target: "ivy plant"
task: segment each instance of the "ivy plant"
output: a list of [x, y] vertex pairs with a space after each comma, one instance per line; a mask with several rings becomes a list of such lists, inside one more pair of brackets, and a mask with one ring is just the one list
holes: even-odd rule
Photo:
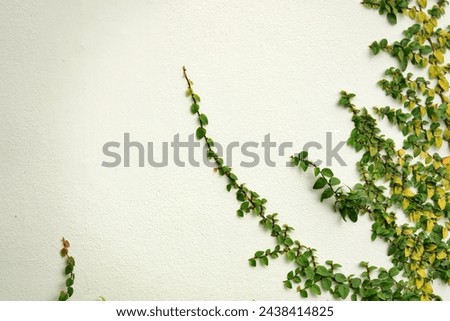
[[58, 300], [61, 301], [66, 301], [73, 295], [74, 291], [73, 286], [75, 278], [74, 268], [75, 266], [75, 259], [71, 256], [69, 254], [70, 242], [64, 238], [62, 239], [63, 247], [60, 251], [61, 256], [66, 260], [66, 265], [63, 273], [67, 276], [65, 283], [66, 289], [60, 292]]
[[[392, 106], [377, 106], [371, 109], [357, 107], [353, 102], [354, 94], [342, 91], [338, 103], [352, 114], [353, 129], [347, 142], [356, 152], [362, 152], [361, 160], [355, 164], [361, 180], [352, 187], [342, 183], [329, 168], [321, 168], [309, 160], [307, 152], [303, 151], [291, 157], [293, 163], [303, 171], [311, 171], [316, 178], [313, 189], [320, 191], [320, 202], [333, 200], [334, 209], [341, 215], [342, 219], [357, 222], [359, 215], [368, 215], [372, 222], [371, 240], [380, 239], [387, 243], [387, 253], [393, 265], [390, 269], [373, 266], [366, 262], [361, 263], [362, 271], [359, 276], [340, 273], [341, 265], [330, 260], [320, 261], [315, 249], [292, 237], [293, 227], [281, 223], [279, 213], [266, 213], [267, 200], [240, 182], [231, 168], [226, 166], [214, 146], [214, 141], [207, 133], [208, 117], [200, 111], [200, 96], [194, 91], [192, 82], [183, 67], [184, 77], [188, 85], [187, 94], [192, 101], [191, 111], [198, 119], [197, 138], [205, 142], [207, 149], [207, 157], [215, 161], [219, 174], [228, 178], [227, 190], [235, 192], [240, 205], [236, 216], [243, 217], [250, 213], [258, 217], [261, 226], [274, 240], [274, 248], [256, 251], [249, 260], [250, 266], [269, 265], [269, 261], [284, 256], [292, 265], [292, 270], [288, 272], [283, 284], [286, 288], [295, 289], [303, 298], [328, 292], [336, 299], [369, 300], [441, 300], [433, 288], [433, 281], [437, 279], [450, 284], [450, 257], [448, 231], [450, 227], [450, 159], [443, 156], [441, 151], [450, 145], [450, 123], [449, 84], [446, 76], [450, 68], [445, 62], [445, 53], [450, 47], [450, 27], [439, 27], [439, 21], [445, 13], [448, 1], [440, 0], [430, 3], [426, 0], [365, 0], [361, 3], [368, 8], [377, 10], [394, 26], [401, 15], [412, 20], [412, 25], [403, 32], [403, 38], [396, 41], [382, 39], [371, 44], [370, 49], [374, 55], [384, 52], [396, 59], [396, 66], [387, 69], [379, 85], [386, 95], [393, 99]], [[396, 146], [393, 139], [385, 136], [377, 124], [384, 119], [394, 125], [403, 137], [402, 146]], [[413, 72], [420, 69], [428, 76], [414, 76]], [[399, 223], [400, 214], [405, 218], [408, 223]]]

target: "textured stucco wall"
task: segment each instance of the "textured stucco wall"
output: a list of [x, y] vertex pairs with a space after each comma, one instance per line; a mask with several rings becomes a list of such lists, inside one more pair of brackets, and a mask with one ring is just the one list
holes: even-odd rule
[[[385, 243], [370, 241], [370, 221], [364, 216], [357, 224], [343, 223], [327, 204], [319, 204], [317, 193], [311, 191], [312, 177], [282, 165], [290, 154], [300, 150], [305, 143], [315, 141], [325, 145], [326, 132], [331, 132], [335, 143], [347, 138], [352, 127], [349, 114], [336, 105], [339, 90], [346, 89], [358, 94], [357, 103], [368, 106], [391, 103], [376, 86], [376, 82], [393, 62], [387, 57], [370, 57], [367, 46], [375, 39], [398, 37], [406, 20], [393, 29], [375, 12], [362, 9], [358, 0], [322, 1], [314, 0], [268, 1], [124, 1], [19, 1], [1, 0], [0, 5], [0, 167], [0, 300], [54, 300], [63, 286], [62, 261], [58, 254], [62, 235], [71, 241], [73, 254], [77, 261], [74, 300], [92, 300], [101, 295], [110, 300], [253, 300], [289, 300], [298, 298], [295, 292], [284, 289], [281, 282], [291, 267], [281, 258], [266, 268], [249, 269], [247, 260], [256, 250], [271, 247], [273, 242], [251, 216], [241, 220], [234, 215], [239, 203], [225, 189], [226, 182], [207, 167], [176, 167], [170, 157], [170, 167], [131, 167], [103, 168], [102, 144], [109, 141], [123, 142], [123, 134], [128, 132], [133, 140], [156, 143], [155, 154], [161, 156], [161, 143], [172, 140], [177, 132], [183, 140], [196, 129], [196, 119], [190, 115], [181, 68], [185, 63], [203, 100], [202, 108], [210, 120], [209, 133], [220, 143], [250, 141], [261, 142], [268, 132], [275, 142], [293, 142], [295, 147], [282, 156], [271, 157], [279, 163], [275, 169], [262, 164], [253, 168], [234, 167], [240, 178], [269, 200], [269, 209], [280, 213], [283, 220], [296, 228], [295, 236], [318, 249], [320, 259], [333, 259], [342, 263], [346, 272], [359, 272], [358, 263], [362, 260], [389, 267]], [[333, 170], [350, 184], [357, 178], [352, 164], [358, 159], [350, 148], [344, 147], [341, 154], [349, 166], [332, 165]], [[450, 300], [449, 287], [439, 292]], [[324, 158], [324, 150], [313, 155]], [[196, 150], [196, 158], [201, 159], [201, 150]], [[242, 158], [235, 151], [235, 163]]]

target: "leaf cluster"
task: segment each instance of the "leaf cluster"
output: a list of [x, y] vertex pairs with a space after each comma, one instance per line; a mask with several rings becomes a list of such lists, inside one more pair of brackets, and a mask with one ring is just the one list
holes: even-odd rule
[[[249, 214], [258, 218], [260, 226], [275, 240], [275, 247], [256, 251], [248, 261], [250, 266], [268, 266], [271, 260], [283, 257], [295, 267], [287, 276], [283, 283], [286, 288], [295, 289], [303, 299], [311, 295], [320, 295], [325, 292], [329, 292], [335, 299], [345, 299], [349, 297], [353, 300], [416, 300], [420, 298], [421, 292], [402, 280], [398, 281], [394, 278], [401, 272], [396, 266], [388, 270], [370, 265], [366, 262], [360, 263], [364, 270], [359, 276], [351, 275], [346, 275], [340, 272], [341, 265], [330, 260], [321, 263], [318, 259], [315, 249], [305, 245], [292, 236], [293, 227], [280, 222], [278, 213], [267, 213], [267, 200], [244, 184], [240, 184], [237, 177], [231, 168], [225, 165], [214, 146], [214, 141], [206, 133], [205, 124], [202, 120], [199, 106], [200, 96], [193, 91], [192, 82], [188, 77], [184, 67], [184, 76], [188, 85], [188, 94], [193, 101], [200, 128], [204, 129], [205, 134], [198, 138], [204, 140], [207, 147], [207, 156], [215, 161], [217, 166], [216, 171], [228, 180], [226, 187], [229, 192], [234, 191], [240, 205], [236, 212], [237, 216], [241, 218]], [[315, 167], [316, 182], [315, 189], [324, 189], [321, 196], [322, 200], [330, 198], [334, 195], [339, 195], [343, 192], [341, 187], [336, 188], [340, 183], [339, 179], [335, 177], [331, 169]], [[307, 154], [303, 152], [293, 161], [306, 170], [311, 163], [307, 159]], [[353, 214], [347, 215], [353, 220]], [[347, 206], [352, 202], [349, 200]]]
[[[450, 284], [450, 256], [448, 231], [450, 227], [450, 161], [439, 153], [445, 143], [450, 147], [450, 117], [449, 84], [446, 76], [450, 68], [445, 62], [445, 55], [450, 46], [450, 27], [439, 28], [439, 20], [444, 14], [449, 1], [439, 0], [431, 4], [426, 0], [363, 0], [362, 5], [376, 10], [392, 24], [396, 24], [400, 14], [411, 19], [413, 24], [403, 32], [403, 39], [391, 42], [386, 39], [374, 42], [369, 46], [374, 55], [384, 52], [395, 58], [399, 66], [388, 68], [385, 73], [386, 78], [379, 81], [379, 85], [386, 95], [391, 97], [397, 106], [376, 106], [371, 112], [366, 108], [357, 108], [353, 102], [355, 95], [344, 91], [340, 94], [339, 105], [348, 110], [352, 117], [353, 129], [346, 143], [363, 156], [355, 165], [361, 180], [351, 188], [343, 184], [330, 168], [321, 168], [309, 160], [307, 152], [303, 151], [291, 157], [292, 162], [303, 171], [313, 171], [315, 181], [312, 188], [320, 192], [320, 202], [334, 201], [334, 208], [344, 220], [357, 222], [359, 215], [367, 215], [372, 221], [371, 240], [380, 239], [387, 243], [387, 253], [392, 263], [392, 268], [375, 267], [366, 262], [361, 262], [362, 272], [357, 276], [340, 273], [341, 265], [330, 260], [320, 261], [315, 250], [292, 236], [293, 227], [280, 223], [279, 213], [268, 213], [266, 207], [267, 200], [240, 182], [231, 168], [226, 166], [214, 146], [214, 141], [207, 134], [208, 117], [200, 112], [200, 97], [194, 91], [184, 68], [184, 76], [188, 85], [187, 94], [192, 100], [191, 111], [198, 119], [197, 138], [205, 141], [208, 158], [215, 161], [219, 174], [228, 178], [227, 191], [234, 191], [240, 205], [236, 213], [239, 218], [251, 214], [257, 217], [261, 226], [276, 241], [273, 248], [256, 251], [248, 263], [253, 267], [259, 265], [268, 266], [271, 260], [283, 257], [294, 266], [283, 282], [286, 288], [295, 289], [303, 298], [328, 292], [336, 299], [369, 300], [441, 300], [433, 289], [433, 281], [437, 279]], [[397, 127], [404, 139], [401, 147], [395, 145], [394, 140], [384, 135], [377, 124], [384, 119]], [[426, 70], [428, 77], [414, 77], [413, 72], [406, 72], [413, 66]], [[408, 222], [401, 224], [398, 219], [399, 215], [404, 215]]]
[[[450, 28], [438, 28], [438, 20], [444, 13], [444, 7], [448, 5], [447, 1], [439, 1], [427, 10], [428, 1], [417, 1], [417, 6], [405, 6], [403, 1], [378, 1], [381, 15], [390, 12], [381, 10], [383, 5], [390, 6], [397, 4], [403, 8], [402, 13], [414, 21], [413, 25], [404, 31], [404, 39], [390, 43], [387, 39], [373, 42], [370, 47], [374, 56], [383, 51], [398, 60], [400, 66], [388, 68], [385, 73], [386, 78], [379, 81], [379, 87], [401, 107], [374, 107], [371, 113], [365, 108], [358, 109], [353, 103], [354, 94], [342, 92], [339, 104], [351, 113], [354, 127], [347, 142], [357, 152], [363, 152], [361, 159], [356, 165], [361, 181], [352, 188], [338, 187], [333, 195], [336, 206], [344, 219], [348, 216], [347, 205], [350, 199], [352, 221], [356, 221], [358, 215], [367, 214], [372, 220], [372, 240], [379, 238], [387, 242], [389, 255], [393, 264], [407, 281], [419, 291], [421, 300], [436, 299], [432, 286], [433, 280], [437, 279], [450, 284], [450, 259], [448, 232], [450, 228], [450, 166], [439, 152], [445, 145], [450, 146], [450, 123], [449, 86], [446, 75], [450, 69], [445, 62], [445, 54], [450, 47]], [[401, 147], [396, 147], [393, 140], [382, 134], [375, 117], [386, 119], [399, 130], [404, 139]], [[304, 171], [311, 168], [316, 176], [321, 170], [307, 160], [307, 155], [303, 152], [293, 158], [294, 163]], [[414, 77], [413, 72], [406, 72], [410, 65], [427, 70], [428, 77]], [[399, 215], [404, 215], [409, 223], [397, 224]]]

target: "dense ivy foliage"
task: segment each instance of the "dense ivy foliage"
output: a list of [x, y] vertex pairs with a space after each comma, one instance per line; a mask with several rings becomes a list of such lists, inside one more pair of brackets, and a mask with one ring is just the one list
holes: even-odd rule
[[[449, 84], [446, 76], [450, 68], [445, 62], [445, 53], [450, 47], [450, 27], [439, 27], [439, 20], [444, 14], [448, 1], [441, 0], [430, 3], [426, 0], [366, 0], [361, 3], [366, 7], [378, 10], [392, 24], [396, 24], [400, 15], [410, 19], [414, 23], [403, 33], [404, 39], [391, 42], [385, 39], [374, 42], [369, 46], [374, 55], [385, 52], [397, 60], [398, 65], [388, 69], [379, 84], [385, 94], [393, 98], [395, 106], [374, 107], [372, 112], [365, 108], [357, 108], [352, 101], [355, 95], [345, 92], [341, 93], [339, 104], [351, 113], [354, 126], [347, 143], [358, 152], [362, 151], [362, 159], [355, 164], [361, 181], [350, 188], [334, 175], [331, 169], [318, 167], [308, 159], [308, 154], [304, 151], [292, 157], [292, 162], [304, 171], [312, 171], [317, 178], [312, 189], [321, 190], [320, 201], [334, 200], [334, 207], [344, 220], [357, 221], [360, 215], [367, 214], [373, 222], [372, 229], [372, 240], [383, 239], [388, 245], [387, 253], [393, 265], [390, 269], [372, 266], [366, 262], [361, 263], [363, 270], [359, 276], [340, 274], [340, 264], [330, 261], [319, 261], [315, 250], [292, 237], [293, 227], [281, 223], [278, 213], [266, 213], [266, 200], [237, 180], [236, 174], [226, 165], [214, 147], [214, 142], [207, 132], [208, 118], [200, 112], [200, 97], [194, 90], [184, 68], [184, 76], [188, 85], [187, 95], [192, 99], [191, 112], [198, 117], [199, 126], [196, 132], [197, 138], [205, 141], [208, 157], [216, 162], [219, 174], [228, 178], [227, 189], [235, 191], [240, 206], [236, 213], [240, 218], [250, 213], [258, 217], [261, 225], [274, 238], [276, 245], [270, 249], [257, 251], [249, 260], [250, 266], [268, 265], [270, 260], [283, 256], [294, 265], [284, 282], [285, 287], [294, 289], [303, 297], [329, 292], [335, 298], [358, 300], [441, 300], [433, 289], [433, 280], [438, 279], [450, 284], [450, 259], [448, 231], [450, 227], [450, 159], [443, 157], [439, 151], [450, 146], [450, 125]], [[393, 139], [385, 137], [378, 125], [377, 120], [386, 119], [396, 127], [404, 138], [401, 148], [396, 146]], [[425, 70], [427, 76], [415, 77], [411, 71]]]

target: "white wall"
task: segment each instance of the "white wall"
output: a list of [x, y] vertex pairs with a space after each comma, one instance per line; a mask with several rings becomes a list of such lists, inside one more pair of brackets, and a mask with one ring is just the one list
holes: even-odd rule
[[[185, 63], [203, 100], [202, 109], [210, 118], [209, 132], [219, 143], [261, 141], [268, 132], [276, 142], [293, 142], [295, 147], [285, 156], [273, 157], [279, 164], [275, 169], [262, 164], [254, 168], [234, 167], [239, 177], [255, 190], [269, 199], [269, 209], [280, 213], [283, 221], [296, 227], [295, 237], [318, 249], [320, 259], [333, 259], [342, 263], [346, 273], [359, 272], [358, 263], [362, 260], [389, 267], [385, 243], [370, 241], [370, 221], [363, 216], [357, 224], [343, 223], [327, 204], [319, 204], [317, 193], [311, 191], [312, 177], [282, 165], [289, 155], [300, 150], [305, 143], [315, 141], [325, 145], [325, 132], [332, 132], [336, 142], [347, 138], [352, 127], [349, 114], [336, 105], [339, 90], [346, 89], [358, 94], [357, 103], [368, 106], [391, 103], [376, 86], [376, 82], [393, 62], [387, 57], [371, 57], [367, 46], [374, 40], [386, 37], [397, 39], [408, 20], [393, 28], [375, 12], [363, 9], [357, 1], [294, 0], [286, 1], [124, 1], [0, 1], [0, 149], [2, 153], [0, 160], [0, 300], [54, 300], [63, 286], [63, 261], [58, 254], [62, 235], [72, 242], [71, 254], [77, 259], [74, 300], [95, 300], [100, 294], [110, 300], [295, 300], [298, 294], [283, 288], [282, 281], [291, 267], [281, 258], [266, 268], [251, 269], [246, 261], [257, 250], [273, 246], [273, 241], [251, 216], [240, 220], [234, 215], [239, 203], [225, 189], [226, 181], [207, 167], [176, 167], [170, 157], [170, 167], [130, 167], [104, 168], [102, 146], [109, 141], [123, 142], [123, 134], [128, 131], [134, 141], [170, 142], [178, 132], [183, 140], [196, 129], [196, 120], [190, 113], [181, 68]], [[350, 185], [357, 180], [353, 164], [358, 158], [349, 147], [344, 147], [342, 155], [350, 166], [344, 167], [334, 163], [333, 170]], [[450, 299], [450, 288], [438, 287], [443, 298]], [[198, 149], [195, 156], [200, 159], [202, 152]], [[314, 155], [323, 158], [323, 151]]]

